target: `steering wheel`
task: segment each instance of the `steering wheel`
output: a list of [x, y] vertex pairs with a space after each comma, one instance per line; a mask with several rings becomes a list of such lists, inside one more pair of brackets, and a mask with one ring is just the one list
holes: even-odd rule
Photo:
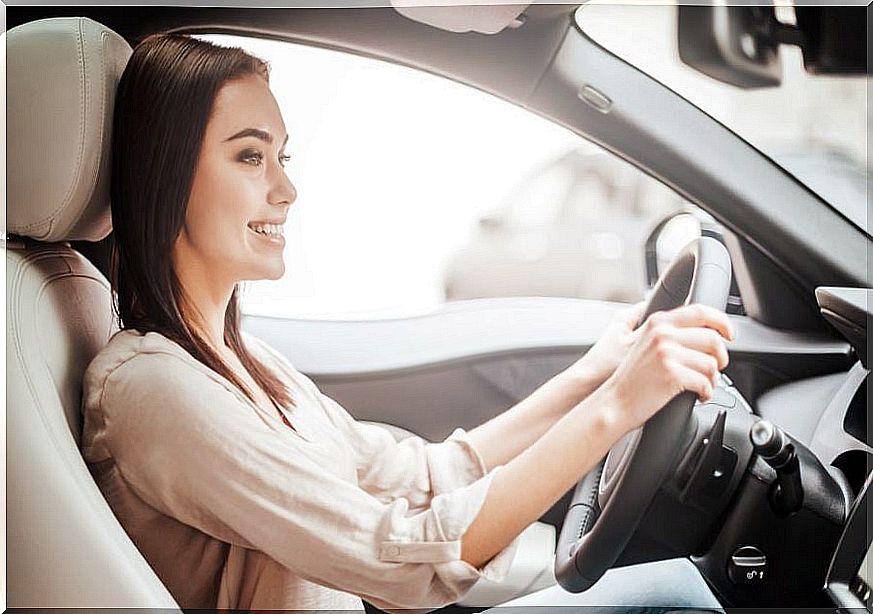
[[[631, 538], [658, 490], [676, 462], [679, 450], [676, 439], [682, 436], [692, 417], [697, 394], [686, 390], [675, 397], [641, 427], [627, 434], [613, 446], [605, 459], [579, 482], [574, 492], [558, 542], [555, 561], [555, 573], [558, 583], [567, 591], [577, 593], [587, 590], [616, 562]], [[730, 289], [731, 273], [730, 257], [723, 244], [711, 237], [699, 237], [682, 249], [659, 279], [648, 299], [640, 324], [656, 311], [667, 310], [698, 302], [724, 311]]]

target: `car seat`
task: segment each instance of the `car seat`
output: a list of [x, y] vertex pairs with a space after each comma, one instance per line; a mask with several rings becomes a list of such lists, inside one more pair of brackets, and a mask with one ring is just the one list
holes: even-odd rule
[[7, 212], [5, 245], [7, 274], [7, 606], [11, 608], [146, 607], [179, 611], [178, 605], [123, 530], [92, 478], [79, 450], [81, 385], [84, 370], [115, 329], [109, 283], [95, 267], [68, 243], [74, 240], [99, 241], [111, 231], [109, 201], [111, 129], [115, 90], [132, 49], [122, 37], [88, 18], [54, 18], [26, 23], [7, 32]]

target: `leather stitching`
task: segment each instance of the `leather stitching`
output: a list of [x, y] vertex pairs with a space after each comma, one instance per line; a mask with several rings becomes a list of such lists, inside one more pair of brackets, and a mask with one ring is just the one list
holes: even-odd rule
[[589, 492], [586, 500], [583, 504], [585, 511], [584, 515], [580, 519], [577, 534], [577, 539], [580, 539], [588, 533], [596, 520], [598, 513], [595, 508], [596, 500], [599, 488], [599, 483], [605, 466], [605, 462], [600, 462], [595, 470], [593, 485]]
[[60, 205], [44, 218], [20, 227], [13, 227], [13, 229], [19, 229], [26, 231], [49, 222], [53, 222], [58, 213], [68, 206], [75, 188], [79, 182], [75, 180], [80, 177], [83, 160], [83, 155], [87, 109], [87, 97], [88, 93], [87, 82], [87, 75], [85, 67], [85, 38], [82, 27], [83, 19], [78, 18], [76, 43], [77, 47], [77, 58], [80, 74], [80, 84], [79, 101], [81, 112], [79, 119], [79, 136], [78, 141], [77, 164], [74, 174], [74, 181], [69, 185]]
[[[70, 221], [65, 231], [66, 234], [73, 229], [91, 209], [104, 159], [104, 148], [106, 141], [105, 137], [109, 122], [105, 121], [107, 112], [112, 111], [107, 108], [107, 88], [110, 82], [106, 77], [107, 73], [106, 68], [107, 42], [108, 34], [107, 30], [100, 30], [100, 51], [99, 55], [100, 65], [100, 74], [102, 78], [100, 104], [100, 108], [96, 113], [96, 117], [101, 118], [99, 122], [99, 132], [96, 136], [97, 140], [95, 148], [98, 159], [94, 165], [89, 181], [89, 187], [87, 191], [89, 197], [85, 207], [77, 218]], [[91, 92], [94, 88], [86, 88], [86, 91]], [[87, 80], [87, 72], [84, 76]]]

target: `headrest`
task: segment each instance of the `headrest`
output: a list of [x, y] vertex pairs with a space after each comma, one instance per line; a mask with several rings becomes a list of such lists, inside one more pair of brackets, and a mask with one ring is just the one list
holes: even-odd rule
[[132, 51], [127, 42], [117, 34], [87, 17], [39, 19], [16, 27], [6, 33], [7, 71], [7, 232], [43, 241], [100, 240], [112, 230], [109, 203], [111, 127], [116, 87]]

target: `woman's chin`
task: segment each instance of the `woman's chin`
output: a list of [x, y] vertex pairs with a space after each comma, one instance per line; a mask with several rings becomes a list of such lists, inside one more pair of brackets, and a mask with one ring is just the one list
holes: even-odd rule
[[273, 281], [281, 279], [284, 276], [285, 270], [284, 264], [281, 268], [279, 268], [267, 275], [265, 275], [263, 279], [268, 280], [273, 280]]
[[266, 280], [273, 281], [281, 279], [285, 273], [285, 266], [283, 262], [277, 265], [268, 267], [259, 267], [257, 271], [253, 271], [250, 275], [246, 276], [246, 281], [259, 281]]

